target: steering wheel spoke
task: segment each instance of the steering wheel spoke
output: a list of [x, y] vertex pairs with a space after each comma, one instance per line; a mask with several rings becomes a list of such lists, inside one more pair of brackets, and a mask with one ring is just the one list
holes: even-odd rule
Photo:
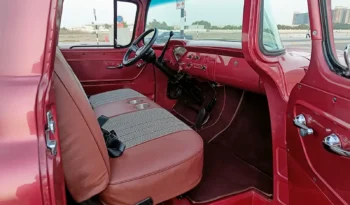
[[[123, 65], [125, 66], [129, 66], [134, 64], [147, 55], [149, 55], [150, 52], [148, 51], [152, 50], [152, 46], [157, 38], [158, 36], [158, 30], [157, 28], [153, 28], [146, 31], [142, 34], [131, 44], [123, 58]], [[154, 33], [150, 41], [141, 47], [138, 46], [138, 45], [148, 34], [152, 33], [153, 31]], [[134, 56], [130, 54], [134, 52], [135, 54], [136, 55], [132, 58], [130, 58], [130, 57]]]
[[130, 47], [130, 49], [134, 52], [136, 52], [139, 48], [137, 44], [132, 44]]

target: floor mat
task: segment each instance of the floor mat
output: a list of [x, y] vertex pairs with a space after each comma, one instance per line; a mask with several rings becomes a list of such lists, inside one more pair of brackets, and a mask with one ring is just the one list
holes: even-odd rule
[[230, 124], [235, 117], [236, 110], [239, 109], [240, 104], [242, 99], [244, 95], [244, 93], [242, 90], [230, 88], [231, 87], [226, 87], [224, 91], [225, 91], [225, 95], [222, 103], [221, 103], [223, 108], [215, 123], [209, 126], [204, 127], [203, 129], [198, 132], [201, 136], [203, 138], [204, 142], [208, 142], [214, 137], [218, 135], [226, 129], [227, 129]]
[[195, 203], [202, 203], [212, 201], [223, 197], [240, 193], [254, 188], [268, 196], [273, 192], [272, 187], [273, 180], [267, 175], [237, 157], [226, 147], [216, 143], [205, 144], [204, 155], [204, 167], [202, 180], [200, 184], [188, 193], [188, 198]]
[[[244, 92], [241, 96], [239, 107], [234, 103], [227, 103], [236, 108], [234, 116], [227, 124], [222, 120], [217, 125], [225, 124], [225, 129], [217, 129], [212, 132], [205, 130], [207, 135], [203, 133], [199, 132], [206, 143], [204, 149], [204, 159], [203, 178], [199, 185], [188, 193], [189, 199], [196, 203], [202, 203], [212, 201], [224, 197], [241, 193], [251, 189], [255, 189], [267, 196], [272, 196], [273, 191], [272, 144], [269, 111], [266, 96], [256, 94], [249, 92]], [[240, 99], [234, 93], [229, 95], [233, 99]], [[227, 117], [224, 119], [231, 119]], [[234, 115], [230, 113], [230, 116]]]
[[[216, 88], [216, 97], [217, 101], [210, 114], [210, 117], [206, 124], [198, 130], [197, 130], [205, 142], [207, 142], [214, 137], [218, 135], [225, 130], [229, 126], [233, 119], [237, 108], [238, 108], [243, 94], [243, 90], [223, 86]], [[190, 100], [182, 99], [178, 101], [174, 108], [172, 113], [178, 118], [184, 122], [191, 127], [194, 125], [198, 114], [198, 111], [190, 108]]]
[[266, 174], [271, 177], [273, 176], [272, 153], [272, 143], [269, 111], [266, 96], [256, 94], [248, 92], [245, 92], [244, 98], [236, 116], [227, 129], [211, 141], [211, 143], [217, 143], [225, 146], [232, 151], [233, 154], [246, 162], [252, 165]]

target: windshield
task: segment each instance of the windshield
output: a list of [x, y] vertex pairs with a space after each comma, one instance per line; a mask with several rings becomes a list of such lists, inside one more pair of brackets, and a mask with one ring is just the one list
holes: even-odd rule
[[244, 0], [218, 0], [214, 1], [204, 0], [152, 0], [149, 9], [147, 19], [147, 28], [159, 28], [159, 36], [155, 44], [164, 44], [169, 36], [169, 30], [174, 30], [174, 35], [171, 39], [203, 40], [237, 41], [241, 41], [242, 31], [243, 12]]

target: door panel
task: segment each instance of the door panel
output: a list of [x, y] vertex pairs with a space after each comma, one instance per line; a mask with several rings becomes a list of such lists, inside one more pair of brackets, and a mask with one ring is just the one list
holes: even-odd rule
[[[317, 204], [350, 204], [350, 180], [349, 176], [350, 164], [350, 158], [339, 155], [331, 151], [324, 145], [323, 141], [328, 135], [335, 134], [340, 138], [342, 150], [350, 151], [349, 141], [350, 137], [350, 80], [333, 72], [331, 69], [332, 64], [326, 57], [326, 42], [327, 36], [323, 34], [320, 16], [320, 1], [308, 1], [311, 29], [313, 31], [321, 31], [312, 36], [312, 51], [310, 65], [305, 76], [299, 84], [295, 86], [292, 92], [288, 103], [286, 136], [287, 140], [288, 154], [288, 162], [290, 205]], [[303, 114], [306, 119], [306, 126], [313, 129], [313, 133], [304, 137], [300, 136], [300, 129], [295, 126], [292, 119], [299, 114]]]
[[61, 51], [82, 84], [85, 91], [88, 95], [91, 95], [107, 91], [124, 88], [131, 88], [153, 99], [155, 87], [154, 70], [153, 66], [146, 65], [141, 61], [129, 67], [120, 67], [124, 55], [127, 49], [69, 49]]
[[[45, 107], [45, 112], [47, 117], [47, 112], [52, 112], [52, 119], [54, 123], [54, 131], [52, 132], [45, 131], [46, 137], [46, 143], [48, 143], [47, 140], [54, 140], [56, 143], [56, 152], [57, 153], [53, 154], [49, 151], [50, 150], [46, 151], [47, 163], [47, 179], [50, 186], [50, 193], [53, 201], [56, 202], [52, 204], [62, 205], [66, 205], [66, 189], [65, 185], [64, 172], [62, 162], [61, 147], [60, 149], [59, 131], [57, 125], [57, 117], [56, 108], [55, 93], [52, 80], [52, 78], [49, 83], [50, 85], [46, 98]], [[46, 116], [46, 125], [48, 124], [48, 120]]]
[[[296, 189], [303, 189], [306, 194], [318, 196], [317, 199], [326, 194], [330, 201], [326, 200], [318, 203], [327, 204], [331, 202], [335, 204], [343, 204], [350, 201], [350, 178], [347, 177], [350, 169], [350, 159], [336, 154], [326, 148], [323, 143], [324, 138], [332, 134], [336, 134], [340, 137], [344, 150], [349, 148], [349, 128], [350, 116], [343, 114], [348, 112], [345, 108], [350, 105], [350, 101], [348, 100], [305, 85], [300, 85], [293, 93], [290, 103], [290, 109], [288, 113], [294, 113], [288, 118], [287, 125], [287, 132], [290, 137], [287, 137], [287, 143], [289, 150], [289, 159], [288, 157], [290, 179], [293, 183], [302, 180], [309, 181], [310, 183], [299, 184], [297, 188], [293, 190], [291, 194], [297, 194], [300, 199], [300, 192], [298, 195]], [[313, 129], [314, 134], [309, 136], [301, 137], [298, 130], [293, 123], [293, 117], [302, 114], [306, 117], [307, 126]], [[300, 169], [298, 170], [294, 161], [298, 162], [307, 175], [300, 176]], [[303, 198], [303, 205], [308, 197]], [[292, 195], [291, 200], [294, 201]], [[300, 204], [300, 202], [294, 204]]]
[[310, 176], [299, 163], [292, 155], [288, 154], [287, 158], [289, 170], [289, 203], [286, 203], [292, 205], [310, 205], [314, 204], [321, 205], [329, 205], [330, 202], [326, 195], [322, 192], [320, 190], [314, 182]]

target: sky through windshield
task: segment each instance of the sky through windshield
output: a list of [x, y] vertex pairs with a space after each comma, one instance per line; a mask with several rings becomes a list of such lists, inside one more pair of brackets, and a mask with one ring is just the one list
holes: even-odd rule
[[[186, 0], [186, 10], [196, 12], [187, 13], [187, 24], [191, 24], [193, 21], [209, 19], [213, 24], [222, 25], [241, 25], [242, 11], [241, 6], [237, 6], [237, 3], [243, 2], [243, 0], [221, 0], [220, 2], [225, 3], [225, 9], [220, 5], [214, 4], [218, 1], [208, 0]], [[92, 9], [96, 7], [98, 19], [98, 22], [113, 24], [113, 16], [111, 12], [107, 12], [113, 4], [111, 0], [68, 0], [64, 2], [64, 13], [63, 18], [69, 18], [69, 20], [62, 20], [62, 27], [73, 27], [91, 23], [93, 20], [93, 16]], [[307, 12], [307, 0], [271, 0], [271, 4], [274, 16], [277, 24], [291, 25], [293, 20], [293, 12]], [[151, 6], [154, 7], [152, 12], [149, 16], [148, 22], [153, 18], [168, 22], [168, 24], [178, 24], [179, 21], [180, 11], [175, 9], [176, 5], [174, 0], [152, 0]], [[118, 8], [118, 14], [123, 16], [127, 22], [131, 22], [134, 17], [132, 13], [129, 12], [131, 8], [126, 7], [122, 8]], [[345, 2], [342, 0], [332, 0], [333, 7], [338, 5], [350, 7], [350, 1]], [[229, 18], [223, 18], [220, 13], [224, 14], [228, 12], [232, 13]], [[91, 14], [87, 12], [77, 13], [80, 10], [91, 10]], [[157, 9], [157, 7], [169, 8], [165, 14], [164, 9]], [[196, 9], [196, 5], [201, 4], [201, 9]], [[81, 18], [75, 18], [78, 14]]]

